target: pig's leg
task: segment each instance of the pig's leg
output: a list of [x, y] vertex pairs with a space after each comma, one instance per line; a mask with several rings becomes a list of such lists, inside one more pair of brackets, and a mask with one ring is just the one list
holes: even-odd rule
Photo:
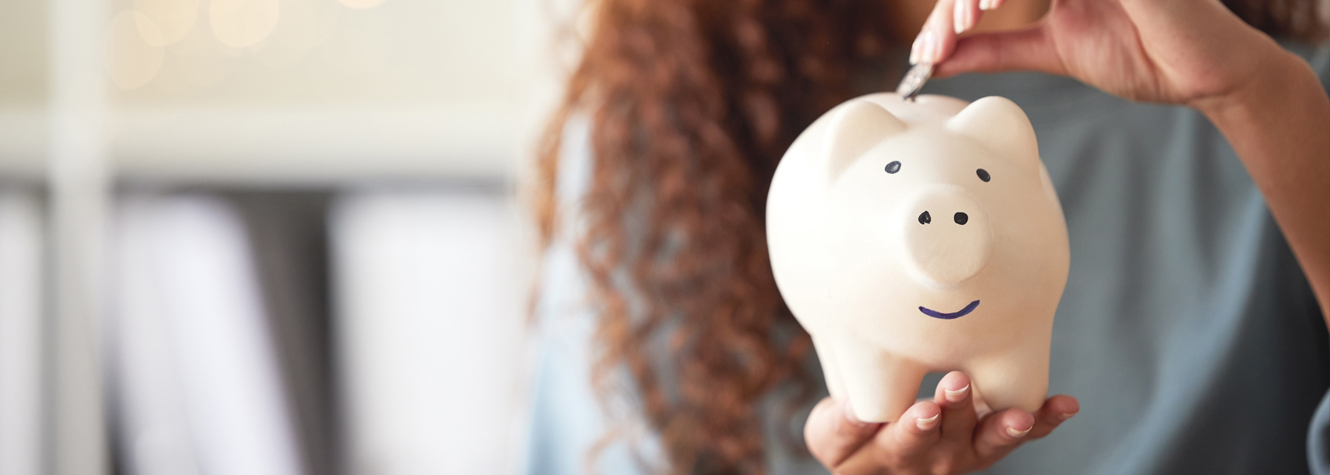
[[870, 345], [857, 342], [842, 341], [836, 348], [836, 358], [841, 370], [840, 376], [843, 380], [856, 416], [865, 422], [893, 422], [913, 404], [926, 370], [922, 365]]
[[818, 358], [822, 368], [828, 389], [832, 398], [838, 401], [843, 401], [847, 394], [844, 381], [842, 377], [840, 367], [835, 352], [835, 345], [828, 343], [826, 339], [821, 337], [813, 336], [812, 338]]
[[969, 372], [977, 390], [982, 392], [984, 400], [992, 410], [998, 411], [1013, 407], [1019, 407], [1031, 412], [1037, 411], [1042, 405], [1047, 396], [1049, 367], [1049, 355], [1048, 346], [1032, 345], [1004, 355], [996, 355], [970, 365]]

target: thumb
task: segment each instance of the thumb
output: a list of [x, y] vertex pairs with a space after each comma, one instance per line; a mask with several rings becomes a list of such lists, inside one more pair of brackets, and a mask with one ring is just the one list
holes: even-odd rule
[[959, 39], [951, 56], [937, 66], [933, 76], [945, 77], [968, 72], [1001, 72], [1019, 70], [1029, 70], [1061, 75], [1065, 75], [1065, 70], [1051, 39], [1045, 28], [1041, 25], [1024, 30], [974, 35]]

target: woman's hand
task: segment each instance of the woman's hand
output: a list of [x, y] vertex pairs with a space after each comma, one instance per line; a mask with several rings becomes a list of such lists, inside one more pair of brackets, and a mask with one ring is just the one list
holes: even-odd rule
[[1016, 407], [980, 416], [976, 411], [968, 376], [960, 372], [951, 372], [940, 381], [933, 401], [918, 402], [904, 413], [898, 421], [884, 424], [867, 423], [856, 420], [848, 406], [826, 397], [814, 408], [805, 427], [805, 437], [811, 453], [834, 473], [845, 475], [874, 474], [941, 474], [964, 473], [983, 469], [998, 461], [1024, 442], [1044, 437], [1079, 410], [1078, 402], [1073, 397], [1060, 395], [1048, 399], [1035, 415]]
[[1007, 0], [939, 0], [914, 45], [911, 62], [936, 63], [935, 75], [943, 76], [972, 71], [1034, 70], [1073, 77], [1110, 93], [1132, 100], [1189, 105], [1204, 114], [1228, 139], [1257, 185], [1313, 288], [1326, 321], [1330, 325], [1330, 245], [1330, 178], [1330, 105], [1330, 99], [1315, 72], [1302, 59], [1280, 47], [1274, 40], [1245, 23], [1216, 0], [1054, 0], [1042, 21], [1022, 31], [981, 34], [958, 39], [958, 34], [974, 27], [984, 11], [1001, 7]]
[[912, 61], [937, 63], [935, 74], [943, 76], [972, 71], [1034, 70], [1073, 77], [1112, 94], [1133, 100], [1193, 105], [1211, 99], [1229, 97], [1252, 86], [1266, 70], [1262, 65], [1297, 59], [1264, 34], [1245, 23], [1216, 0], [1054, 0], [1046, 16], [1033, 27], [1020, 31], [983, 34], [958, 39], [958, 34], [974, 27], [986, 10], [998, 9], [1008, 0], [941, 0], [935, 7], [913, 48]]

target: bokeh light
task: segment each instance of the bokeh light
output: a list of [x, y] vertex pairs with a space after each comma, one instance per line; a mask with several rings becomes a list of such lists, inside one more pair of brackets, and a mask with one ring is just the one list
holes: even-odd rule
[[235, 48], [242, 48], [255, 45], [270, 35], [278, 23], [280, 8], [278, 0], [211, 0], [209, 12], [212, 29], [215, 36], [222, 43]]
[[298, 49], [310, 49], [327, 41], [337, 24], [338, 13], [340, 9], [326, 0], [283, 0], [282, 8], [283, 15], [273, 35], [273, 40]]
[[337, 22], [337, 15], [342, 8], [327, 0], [283, 0], [281, 17], [275, 29], [269, 38], [252, 49], [253, 59], [266, 66], [276, 69], [285, 69], [293, 66], [305, 58], [311, 50], [328, 41]]
[[164, 60], [163, 35], [153, 19], [134, 11], [124, 11], [114, 17], [109, 28], [109, 60], [110, 78], [117, 87], [126, 90], [138, 88], [152, 80], [161, 69]]
[[190, 87], [197, 88], [209, 87], [220, 83], [230, 76], [240, 60], [236, 50], [218, 42], [203, 28], [196, 28], [179, 41], [167, 47], [171, 61], [166, 67]]
[[[152, 20], [159, 32], [160, 44], [152, 43], [157, 46], [163, 46], [171, 44], [181, 39], [193, 29], [197, 21], [200, 0], [134, 0], [134, 10], [144, 16]], [[145, 23], [139, 23], [140, 32], [152, 27]], [[148, 34], [144, 34], [144, 39], [151, 41]]]

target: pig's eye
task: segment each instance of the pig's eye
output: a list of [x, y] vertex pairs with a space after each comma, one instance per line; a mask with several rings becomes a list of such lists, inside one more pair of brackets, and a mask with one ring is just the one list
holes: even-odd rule
[[890, 174], [894, 174], [898, 172], [901, 167], [901, 163], [898, 161], [892, 161], [885, 166], [885, 171]]
[[978, 178], [984, 182], [989, 182], [991, 179], [991, 175], [984, 169], [981, 168], [976, 171]]

